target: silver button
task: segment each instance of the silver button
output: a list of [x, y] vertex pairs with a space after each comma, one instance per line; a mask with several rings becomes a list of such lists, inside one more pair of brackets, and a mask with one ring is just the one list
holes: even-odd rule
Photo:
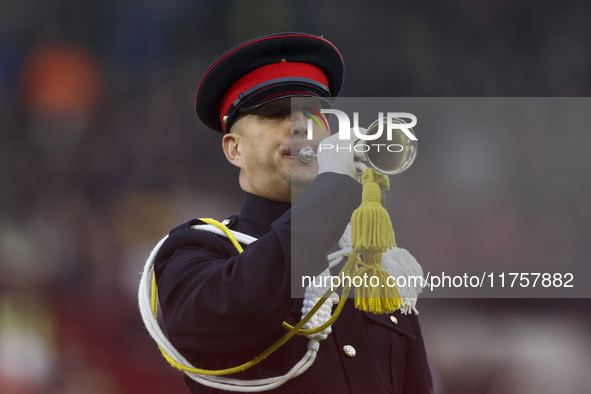
[[343, 348], [344, 353], [348, 356], [350, 357], [354, 357], [356, 354], [356, 350], [353, 346], [349, 345], [345, 345]]
[[222, 225], [226, 226], [230, 223], [230, 219], [226, 219], [222, 221], [221, 224], [224, 224]]
[[390, 315], [390, 319], [393, 324], [398, 324], [398, 321], [396, 317], [392, 315], [391, 317]]

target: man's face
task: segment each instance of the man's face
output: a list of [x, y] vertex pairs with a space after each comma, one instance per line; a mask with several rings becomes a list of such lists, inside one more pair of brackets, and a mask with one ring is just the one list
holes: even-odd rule
[[240, 186], [247, 192], [277, 201], [286, 202], [295, 201], [318, 174], [318, 167], [316, 159], [306, 164], [299, 160], [299, 150], [306, 145], [312, 146], [315, 151], [320, 140], [330, 136], [330, 131], [314, 123], [313, 140], [307, 139], [307, 118], [302, 111], [304, 107], [319, 112], [321, 107], [317, 100], [297, 98], [293, 113], [291, 99], [287, 98], [266, 104], [248, 112], [236, 121], [228, 134], [224, 136], [224, 150], [230, 162], [240, 168]]

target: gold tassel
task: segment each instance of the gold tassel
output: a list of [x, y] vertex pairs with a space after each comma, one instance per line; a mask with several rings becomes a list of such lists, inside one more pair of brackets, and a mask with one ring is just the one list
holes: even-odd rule
[[361, 254], [370, 253], [384, 252], [390, 247], [395, 246], [395, 239], [394, 234], [389, 216], [382, 204], [382, 196], [380, 182], [385, 189], [389, 188], [387, 175], [375, 172], [372, 168], [367, 168], [362, 175], [362, 202], [359, 208], [354, 211], [351, 218], [352, 234], [352, 247]]
[[360, 310], [376, 314], [389, 313], [393, 312], [399, 309], [402, 304], [402, 299], [394, 283], [388, 283], [388, 277], [391, 275], [381, 267], [381, 254], [365, 255], [364, 258], [365, 261], [355, 275], [358, 279], [353, 283], [362, 283], [362, 286], [355, 286], [355, 307]]
[[[389, 185], [387, 176], [367, 167], [362, 176], [362, 203], [354, 212], [351, 219], [352, 243], [355, 258], [361, 266], [355, 274], [356, 282], [362, 286], [355, 286], [356, 299], [355, 303], [356, 309], [377, 314], [390, 313], [400, 308], [402, 301], [399, 293], [394, 283], [388, 283], [389, 273], [381, 266], [382, 254], [390, 247], [396, 246], [394, 233], [389, 215], [382, 205], [382, 198], [381, 187], [387, 189]], [[363, 255], [363, 262], [358, 255]]]

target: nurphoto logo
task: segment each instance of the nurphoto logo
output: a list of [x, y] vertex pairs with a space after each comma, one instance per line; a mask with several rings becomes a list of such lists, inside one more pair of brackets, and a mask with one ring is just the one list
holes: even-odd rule
[[[377, 131], [373, 134], [369, 135], [364, 133], [359, 127], [359, 112], [353, 112], [353, 127], [349, 118], [345, 112], [335, 109], [321, 109], [319, 114], [333, 114], [337, 117], [338, 123], [338, 127], [339, 139], [344, 140], [351, 140], [351, 129], [357, 140], [370, 141], [377, 140], [381, 138], [384, 131], [384, 124], [386, 124], [387, 140], [392, 142], [393, 138], [393, 130], [401, 130], [411, 141], [417, 141], [417, 137], [409, 130], [417, 124], [417, 118], [413, 114], [401, 112], [388, 112], [384, 123], [384, 113], [379, 111], [377, 123]], [[320, 120], [312, 114], [308, 114], [312, 117], [307, 120], [307, 135], [309, 140], [313, 139], [313, 119], [320, 124]], [[401, 119], [405, 118], [410, 119], [409, 124]], [[313, 111], [317, 114], [319, 112]]]
[[[378, 118], [366, 129], [359, 126], [359, 112], [353, 112], [353, 123], [344, 111], [333, 109], [320, 109], [320, 112], [310, 108], [304, 107], [304, 113], [307, 118], [307, 139], [314, 140], [313, 132], [314, 122], [321, 128], [327, 130], [329, 127], [325, 116], [331, 114], [335, 115], [338, 127], [338, 140], [344, 143], [328, 142], [321, 142], [317, 148], [317, 152], [328, 151], [332, 150], [354, 152], [356, 157], [380, 172], [390, 175], [402, 172], [412, 164], [416, 155], [417, 139], [412, 129], [417, 123], [417, 117], [411, 113], [401, 112], [378, 112]], [[311, 147], [305, 147], [306, 151], [300, 153], [300, 159], [305, 162], [309, 160], [308, 156], [316, 157]]]

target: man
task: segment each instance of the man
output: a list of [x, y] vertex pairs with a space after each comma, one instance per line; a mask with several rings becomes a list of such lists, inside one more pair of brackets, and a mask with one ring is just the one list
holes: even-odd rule
[[[225, 220], [224, 225], [242, 236], [242, 254], [226, 236], [201, 229], [202, 221], [192, 220], [174, 229], [155, 254], [154, 269], [163, 320], [170, 341], [182, 356], [196, 368], [208, 370], [232, 369], [255, 359], [257, 363], [242, 371], [230, 374], [226, 380], [217, 378], [195, 381], [188, 375], [184, 378], [193, 393], [244, 391], [257, 387], [284, 393], [432, 393], [432, 383], [419, 324], [415, 314], [374, 315], [356, 310], [349, 299], [334, 325], [330, 335], [309, 350], [307, 337], [295, 336], [260, 361], [256, 358], [285, 335], [284, 321], [294, 325], [302, 318], [302, 299], [292, 298], [291, 288], [304, 275], [317, 275], [327, 268], [327, 254], [339, 240], [361, 198], [359, 175], [350, 152], [319, 152], [317, 161], [305, 163], [298, 159], [298, 151], [305, 146], [317, 147], [320, 140], [329, 137], [330, 131], [315, 124], [312, 139], [307, 138], [307, 112], [318, 112], [340, 93], [344, 72], [341, 55], [330, 41], [309, 34], [283, 33], [259, 38], [235, 47], [216, 60], [205, 73], [197, 90], [196, 109], [201, 120], [209, 127], [222, 133], [222, 147], [229, 162], [240, 169], [239, 182], [246, 195], [240, 213]], [[311, 351], [315, 354], [302, 365], [297, 362]], [[294, 288], [297, 295], [303, 296], [303, 289]], [[286, 375], [280, 381], [271, 378]]]

